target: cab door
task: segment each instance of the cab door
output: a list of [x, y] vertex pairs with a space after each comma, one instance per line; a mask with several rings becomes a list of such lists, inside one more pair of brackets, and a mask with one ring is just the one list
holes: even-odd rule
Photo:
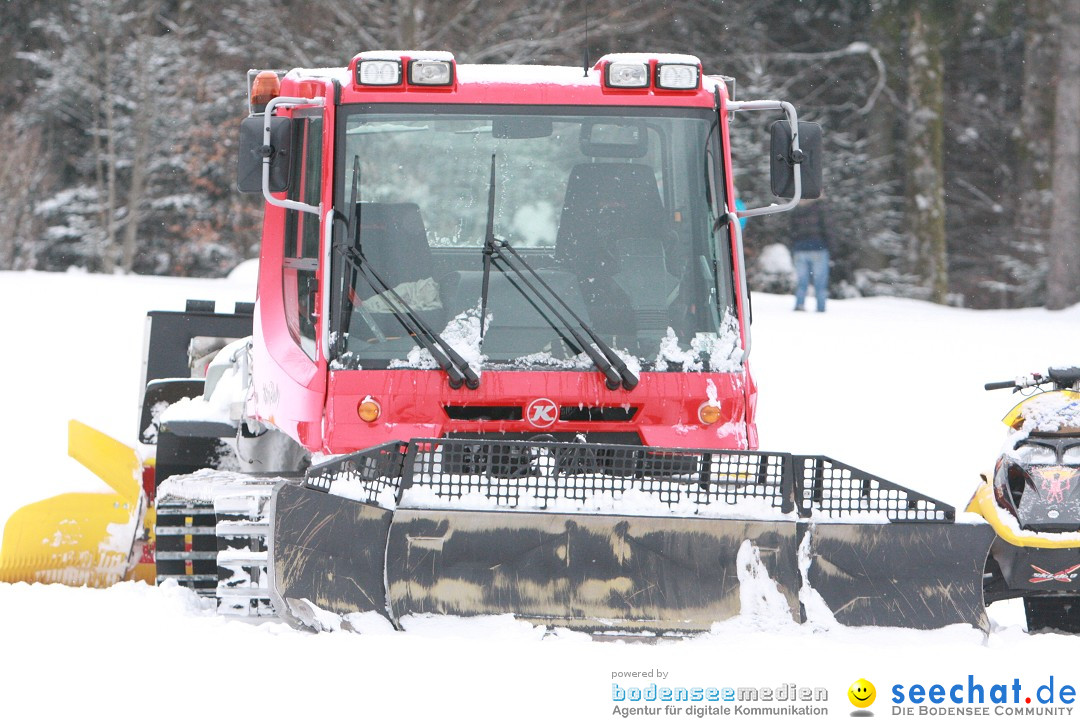
[[[326, 387], [326, 363], [320, 340], [320, 319], [322, 270], [320, 266], [322, 226], [321, 213], [311, 211], [320, 208], [328, 178], [325, 141], [327, 120], [323, 108], [305, 108], [291, 112], [291, 166], [288, 189], [277, 198], [292, 201], [290, 208], [267, 203], [260, 260], [259, 300], [253, 347], [253, 398], [257, 417], [285, 432], [310, 450], [322, 449], [321, 429]], [[309, 206], [310, 210], [294, 209], [297, 202]]]

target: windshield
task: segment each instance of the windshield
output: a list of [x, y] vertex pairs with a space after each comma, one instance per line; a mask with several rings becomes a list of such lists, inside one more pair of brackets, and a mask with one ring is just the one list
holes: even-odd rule
[[481, 343], [479, 318], [484, 282], [484, 251], [491, 210], [493, 235], [519, 252], [574, 313], [635, 370], [736, 370], [740, 360], [726, 232], [715, 231], [708, 168], [715, 150], [715, 114], [704, 110], [617, 108], [607, 114], [560, 108], [506, 108], [380, 106], [345, 111], [339, 123], [336, 205], [353, 223], [349, 234], [339, 222], [334, 242], [359, 249], [362, 258], [394, 293], [372, 285], [336, 252], [334, 288], [346, 288], [335, 300], [335, 368], [434, 368], [437, 363], [407, 332], [403, 311], [424, 321], [476, 368], [591, 370], [594, 365], [544, 303], [510, 273], [492, 271], [487, 279], [486, 326]]
[[1022, 441], [1015, 449], [1015, 456], [1023, 465], [1055, 465], [1060, 464], [1074, 466], [1080, 466], [1080, 442], [1073, 438], [1063, 438], [1047, 444]]
[[1026, 464], [1038, 465], [1047, 464], [1055, 464], [1057, 461], [1057, 454], [1054, 447], [1026, 442], [1019, 445], [1016, 449], [1016, 453], [1020, 462]]

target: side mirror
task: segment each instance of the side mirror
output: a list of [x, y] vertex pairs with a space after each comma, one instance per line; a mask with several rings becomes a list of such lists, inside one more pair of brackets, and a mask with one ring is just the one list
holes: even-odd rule
[[[263, 142], [264, 116], [250, 116], [242, 121], [240, 129], [237, 180], [237, 188], [242, 193], [262, 193]], [[284, 192], [289, 190], [292, 165], [292, 143], [293, 135], [291, 118], [271, 117], [269, 190], [273, 193]]]
[[[776, 197], [791, 198], [795, 195], [794, 178], [794, 166], [798, 158], [792, 157], [792, 136], [790, 124], [787, 120], [778, 120], [771, 125], [771, 146], [770, 150], [771, 190]], [[801, 199], [812, 199], [820, 197], [822, 188], [822, 134], [821, 127], [818, 123], [798, 121], [799, 146], [802, 157], [799, 163], [801, 178]]]

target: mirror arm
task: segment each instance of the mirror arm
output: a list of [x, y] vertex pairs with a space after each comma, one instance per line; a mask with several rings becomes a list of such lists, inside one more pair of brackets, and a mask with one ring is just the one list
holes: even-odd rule
[[273, 151], [271, 144], [271, 121], [274, 109], [279, 106], [315, 105], [324, 106], [324, 98], [319, 98], [279, 97], [270, 100], [264, 111], [262, 159], [262, 193], [267, 203], [273, 206], [321, 215], [321, 207], [286, 199], [282, 200], [274, 197], [270, 191], [270, 168]]
[[[792, 131], [791, 156], [801, 161], [803, 154], [799, 145], [797, 113], [793, 105], [787, 101], [769, 100], [758, 100], [754, 101], [731, 101], [727, 103], [727, 110], [734, 112], [762, 110], [773, 111], [782, 110], [786, 115]], [[793, 197], [784, 203], [743, 210], [738, 213], [738, 217], [745, 218], [788, 211], [797, 206], [801, 198], [802, 188], [800, 163], [796, 162], [793, 166], [794, 180], [794, 192]]]

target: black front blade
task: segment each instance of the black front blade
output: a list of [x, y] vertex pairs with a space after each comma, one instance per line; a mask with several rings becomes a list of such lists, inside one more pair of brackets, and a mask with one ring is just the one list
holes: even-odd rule
[[841, 624], [857, 626], [889, 626], [929, 629], [960, 623], [988, 629], [982, 590], [983, 567], [994, 533], [989, 524], [937, 523], [891, 523], [869, 524], [820, 523], [809, 526], [811, 563], [807, 573], [810, 586], [819, 593]]
[[354, 613], [374, 611], [389, 618], [384, 587], [384, 552], [393, 513], [378, 507], [284, 482], [277, 488], [271, 502], [272, 543], [270, 571], [272, 600], [279, 613], [295, 625], [300, 620], [289, 612], [290, 601], [307, 601], [324, 610], [344, 616]]
[[[686, 517], [620, 516], [560, 513], [498, 512], [399, 508], [395, 514], [387, 550], [387, 579], [393, 616], [428, 613], [466, 616], [510, 613], [530, 621], [592, 631], [642, 632], [700, 632], [741, 612], [740, 573], [761, 572], [794, 619], [799, 615], [796, 523]], [[739, 567], [742, 562], [758, 565], [752, 569]]]

